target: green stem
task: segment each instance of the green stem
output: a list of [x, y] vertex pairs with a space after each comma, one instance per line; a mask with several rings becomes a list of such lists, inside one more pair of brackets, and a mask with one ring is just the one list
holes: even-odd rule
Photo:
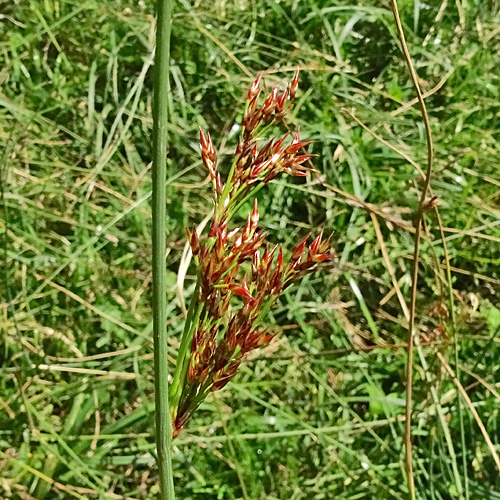
[[[228, 219], [230, 220], [240, 209], [250, 198], [255, 197], [258, 192], [265, 185], [262, 183], [260, 183], [243, 197], [235, 206], [229, 213]], [[237, 193], [238, 194], [234, 196], [236, 200], [240, 193]]]
[[172, 397], [171, 401], [170, 410], [173, 414], [177, 409], [182, 391], [184, 378], [183, 376], [186, 372], [189, 364], [190, 356], [189, 350], [193, 336], [194, 328], [198, 323], [204, 304], [199, 302], [200, 276], [198, 276], [194, 292], [191, 299], [186, 320], [184, 325], [184, 329], [176, 361], [176, 365], [173, 379], [171, 387], [171, 393]]
[[168, 101], [170, 62], [170, 40], [172, 5], [172, 0], [157, 0], [157, 31], [154, 78], [153, 139], [153, 170], [152, 174], [153, 194], [152, 198], [153, 240], [153, 303], [154, 349], [155, 401], [156, 440], [161, 500], [175, 500], [173, 479], [171, 442], [172, 440], [172, 428], [168, 397], [168, 370], [166, 315], [166, 267], [165, 263], [166, 243], [165, 229], [166, 225], [166, 175], [167, 153]]
[[226, 208], [226, 200], [228, 199], [231, 186], [231, 181], [235, 171], [239, 156], [235, 156], [232, 163], [230, 170], [225, 183], [220, 199], [218, 200], [214, 215], [214, 219], [218, 220]]

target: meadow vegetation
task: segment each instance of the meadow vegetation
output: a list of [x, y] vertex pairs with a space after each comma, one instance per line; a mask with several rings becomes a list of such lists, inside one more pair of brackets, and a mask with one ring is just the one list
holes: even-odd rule
[[[287, 290], [267, 321], [282, 333], [243, 362], [234, 380], [205, 401], [174, 443], [174, 475], [180, 499], [308, 500], [407, 499], [404, 465], [405, 362], [413, 244], [413, 221], [421, 189], [418, 168], [426, 169], [425, 131], [388, 2], [335, 0], [180, 1], [176, 2], [173, 22], [167, 208], [168, 322], [171, 358], [175, 359], [183, 326], [183, 313], [195, 286], [194, 268], [181, 265], [187, 242], [185, 228], [202, 222], [212, 210], [211, 182], [200, 155], [198, 127], [211, 133], [219, 158], [232, 158], [248, 88], [260, 71], [266, 88], [289, 81], [298, 67], [302, 78], [288, 126], [293, 132], [299, 127], [319, 173], [308, 178], [280, 177], [258, 192], [260, 222], [270, 241], [292, 251], [308, 232], [331, 234], [337, 257], [335, 265]], [[158, 481], [154, 460], [151, 289], [151, 153], [154, 17], [153, 1], [0, 0], [0, 498], [30, 500], [82, 498], [157, 499]], [[442, 233], [435, 211], [427, 211], [421, 245], [413, 399], [413, 453], [418, 500], [500, 499], [500, 163], [499, 159], [500, 123], [500, 2], [496, 0], [400, 0], [399, 5], [407, 40], [426, 100], [435, 146], [432, 194], [438, 197]], [[253, 205], [241, 208], [241, 224]], [[451, 271], [452, 303], [446, 272]]]

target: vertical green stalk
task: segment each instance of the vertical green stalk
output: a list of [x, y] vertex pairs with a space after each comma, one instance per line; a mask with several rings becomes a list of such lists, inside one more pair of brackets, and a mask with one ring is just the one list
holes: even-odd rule
[[166, 269], [165, 265], [166, 243], [165, 230], [166, 224], [166, 167], [167, 145], [168, 105], [170, 59], [170, 40], [172, 5], [172, 0], [157, 0], [157, 24], [154, 78], [153, 139], [152, 207], [153, 227], [153, 301], [155, 405], [156, 441], [161, 494], [161, 500], [175, 500], [171, 453], [172, 429], [168, 397], [168, 370], [166, 312]]

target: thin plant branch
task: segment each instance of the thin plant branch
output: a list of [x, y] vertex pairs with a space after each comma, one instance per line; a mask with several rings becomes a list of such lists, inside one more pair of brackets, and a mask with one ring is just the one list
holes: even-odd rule
[[[455, 369], [458, 381], [460, 380], [459, 359], [459, 345], [457, 335], [456, 317], [453, 293], [453, 287], [450, 262], [448, 249], [444, 233], [445, 229], [443, 225], [438, 205], [434, 204], [434, 209], [443, 247], [448, 297], [450, 316], [455, 358]], [[415, 167], [422, 179], [425, 179], [425, 174], [416, 162], [402, 151], [384, 139], [376, 133], [355, 116], [352, 112], [344, 108], [341, 110], [350, 117], [367, 132], [380, 142], [398, 154]], [[458, 398], [458, 412], [460, 423], [462, 453], [462, 457], [464, 472], [465, 495], [466, 500], [470, 498], [468, 480], [466, 454], [464, 416], [462, 402]], [[384, 253], [384, 247], [382, 238], [375, 213], [371, 212], [370, 214], [374, 223], [376, 233], [381, 245], [382, 252]], [[406, 317], [408, 320], [409, 314], [406, 303], [401, 302], [402, 298], [398, 292], [397, 282], [394, 280], [393, 273], [389, 267], [388, 268]], [[429, 195], [433, 195], [431, 187], [429, 185]], [[456, 486], [460, 491], [459, 481]], [[384, 254], [385, 261], [390, 264], [387, 259]], [[438, 274], [438, 268], [435, 273]]]
[[429, 118], [420, 86], [417, 73], [414, 68], [406, 42], [405, 37], [398, 10], [397, 0], [391, 0], [392, 7], [398, 34], [404, 55], [417, 95], [425, 128], [425, 132], [427, 144], [427, 162], [426, 173], [415, 220], [414, 248], [410, 308], [410, 314], [408, 330], [408, 354], [406, 376], [407, 380], [406, 403], [405, 441], [406, 463], [406, 469], [409, 492], [411, 500], [416, 498], [412, 456], [412, 441], [411, 428], [412, 406], [413, 363], [415, 318], [416, 308], [416, 298], [418, 287], [418, 274], [422, 221], [424, 213], [426, 199], [429, 187], [432, 170], [433, 158], [433, 143]]

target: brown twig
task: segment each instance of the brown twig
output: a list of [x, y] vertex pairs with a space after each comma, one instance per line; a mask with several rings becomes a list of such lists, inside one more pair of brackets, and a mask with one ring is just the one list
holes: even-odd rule
[[413, 472], [412, 455], [412, 444], [411, 427], [412, 405], [413, 362], [415, 317], [416, 307], [416, 298], [418, 286], [418, 268], [422, 222], [426, 198], [429, 187], [432, 170], [433, 156], [433, 145], [429, 118], [416, 72], [413, 65], [406, 41], [398, 10], [397, 0], [391, 0], [392, 8], [399, 37], [404, 55], [415, 89], [421, 109], [422, 118], [424, 123], [427, 143], [427, 163], [426, 174], [415, 219], [414, 250], [409, 324], [408, 331], [407, 389], [406, 394], [406, 429], [405, 436], [407, 480], [411, 499], [414, 500], [416, 496]]

